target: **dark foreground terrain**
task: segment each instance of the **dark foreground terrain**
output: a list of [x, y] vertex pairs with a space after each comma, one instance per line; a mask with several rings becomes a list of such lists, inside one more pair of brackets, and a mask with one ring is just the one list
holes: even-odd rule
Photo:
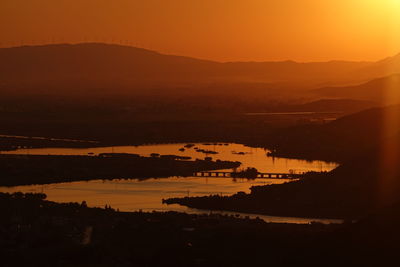
[[143, 157], [133, 154], [114, 154], [110, 153], [97, 156], [56, 156], [34, 155], [0, 155], [0, 186], [7, 186], [25, 185], [36, 184], [43, 184], [100, 179], [135, 179], [158, 178], [176, 176], [190, 176], [199, 171], [233, 168], [238, 167], [241, 163], [237, 162], [202, 160], [184, 160], [177, 156], [171, 155], [156, 157]]
[[2, 216], [0, 223], [0, 256], [2, 260], [2, 266], [380, 266], [395, 259], [398, 246], [399, 231], [397, 225], [400, 219], [398, 205], [353, 224], [333, 225], [312, 224], [308, 225], [271, 224], [258, 220], [242, 219], [217, 215], [191, 215], [176, 213], [126, 213], [118, 212], [109, 207], [103, 209], [86, 207], [85, 203], [56, 204], [45, 200], [45, 194], [0, 194], [0, 205]]

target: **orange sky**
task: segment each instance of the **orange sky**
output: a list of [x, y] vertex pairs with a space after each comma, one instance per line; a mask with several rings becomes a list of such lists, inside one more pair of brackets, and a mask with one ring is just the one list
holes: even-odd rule
[[20, 45], [22, 40], [26, 44], [58, 42], [106, 41], [111, 42], [129, 41], [134, 45], [168, 53], [222, 61], [257, 61], [274, 60], [321, 61], [335, 59], [358, 60], [375, 60], [400, 53], [400, 0], [139, 0], [0, 0], [0, 42], [2, 47]]

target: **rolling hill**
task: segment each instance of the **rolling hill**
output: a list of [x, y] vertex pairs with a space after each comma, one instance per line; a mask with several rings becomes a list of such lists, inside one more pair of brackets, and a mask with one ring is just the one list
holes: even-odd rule
[[339, 87], [328, 87], [320, 89], [314, 90], [313, 89], [312, 93], [319, 97], [340, 98], [348, 98], [360, 100], [373, 101], [377, 103], [388, 105], [392, 104], [396, 104], [400, 103], [400, 74], [393, 74], [393, 75], [381, 78], [375, 79], [366, 83], [359, 85], [355, 86]]
[[396, 118], [400, 122], [400, 105], [381, 108], [373, 108], [343, 117], [324, 125], [303, 125], [281, 130], [272, 134], [265, 139], [270, 143], [269, 148], [273, 149], [277, 155], [291, 157], [296, 157], [312, 159], [321, 159], [344, 162], [353, 158], [371, 149], [380, 145], [383, 140], [400, 134], [400, 126], [399, 122], [391, 121], [389, 129], [385, 123], [388, 118]]

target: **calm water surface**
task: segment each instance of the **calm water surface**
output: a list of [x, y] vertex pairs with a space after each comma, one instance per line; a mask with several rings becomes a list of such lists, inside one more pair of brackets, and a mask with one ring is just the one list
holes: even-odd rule
[[[298, 172], [315, 171], [329, 171], [337, 167], [337, 163], [331, 163], [320, 161], [310, 161], [290, 159], [267, 157], [268, 150], [260, 148], [252, 148], [241, 144], [211, 145], [197, 144], [193, 147], [184, 151], [178, 151], [186, 144], [163, 144], [161, 145], [131, 146], [99, 147], [95, 148], [49, 148], [27, 149], [21, 149], [13, 151], [3, 151], [2, 154], [19, 154], [42, 155], [97, 155], [101, 153], [127, 153], [138, 154], [144, 156], [149, 156], [153, 153], [158, 153], [162, 155], [171, 155], [188, 156], [194, 159], [203, 159], [206, 157], [211, 157], [215, 160], [237, 161], [242, 162], [242, 168], [255, 167], [261, 172], [287, 173], [291, 170]], [[219, 154], [206, 154], [198, 152], [194, 149], [196, 147], [204, 150], [215, 151]], [[235, 154], [243, 151], [244, 155]]]
[[[202, 196], [212, 194], [216, 194], [229, 195], [241, 191], [249, 192], [249, 188], [254, 185], [261, 185], [287, 182], [284, 180], [275, 180], [263, 179], [251, 180], [243, 179], [233, 180], [230, 178], [196, 178], [192, 177], [186, 178], [170, 177], [172, 178], [154, 179], [150, 179], [142, 181], [134, 180], [121, 180], [105, 181], [99, 180], [84, 182], [78, 182], [30, 186], [22, 186], [6, 188], [0, 188], [0, 192], [44, 193], [49, 197], [46, 199], [57, 202], [79, 202], [86, 201], [89, 206], [94, 207], [103, 207], [108, 204], [115, 209], [122, 211], [172, 211], [201, 214], [206, 213], [210, 213], [212, 211], [192, 209], [178, 205], [168, 205], [162, 204], [162, 199], [172, 197], [195, 196]], [[285, 217], [268, 216], [255, 214], [247, 214], [235, 212], [217, 211], [212, 213], [220, 213], [230, 215], [239, 215], [242, 217], [248, 216], [252, 218], [258, 217], [268, 222], [306, 224], [314, 221], [324, 223], [340, 223], [340, 220]]]
[[[150, 179], [142, 181], [136, 180], [121, 180], [105, 181], [99, 180], [84, 182], [61, 183], [57, 184], [11, 187], [0, 187], [0, 192], [28, 192], [45, 193], [50, 201], [61, 202], [79, 202], [86, 201], [89, 206], [96, 207], [102, 207], [109, 205], [122, 211], [136, 211], [140, 210], [147, 211], [175, 211], [191, 213], [200, 213], [209, 212], [192, 209], [177, 205], [166, 205], [161, 203], [163, 198], [191, 196], [201, 196], [213, 194], [231, 195], [240, 191], [249, 192], [251, 186], [289, 182], [285, 180], [263, 179], [252, 180], [225, 178], [206, 178], [190, 177], [186, 178], [170, 177], [171, 178]], [[202, 159], [207, 156], [222, 160], [238, 161], [242, 162], [242, 167], [254, 167], [263, 172], [275, 172], [286, 173], [292, 170], [299, 172], [308, 171], [330, 171], [338, 164], [318, 161], [313, 162], [298, 160], [267, 157], [264, 149], [247, 147], [239, 144], [213, 145], [195, 144], [200, 149], [216, 151], [218, 154], [209, 155], [198, 152], [193, 148], [178, 151], [186, 144], [167, 144], [162, 145], [106, 147], [82, 149], [62, 148], [22, 149], [15, 151], [1, 152], [5, 154], [30, 154], [53, 155], [96, 155], [102, 153], [133, 153], [147, 156], [154, 152], [163, 155], [179, 155]], [[335, 220], [326, 220], [278, 217], [243, 214], [243, 216], [258, 217], [271, 222], [308, 223], [312, 221], [329, 222], [339, 222]], [[239, 152], [244, 152], [244, 155], [238, 155]], [[237, 213], [223, 212], [229, 214], [239, 214]]]

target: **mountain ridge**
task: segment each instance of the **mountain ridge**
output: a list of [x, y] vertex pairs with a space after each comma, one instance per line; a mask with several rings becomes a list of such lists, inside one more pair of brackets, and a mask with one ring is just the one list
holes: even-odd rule
[[219, 62], [174, 55], [166, 55], [142, 48], [98, 43], [84, 43], [82, 44], [57, 44], [38, 46], [28, 46], [0, 49], [0, 88], [12, 90], [16, 89], [33, 90], [39, 89], [48, 92], [77, 88], [82, 91], [89, 89], [111, 91], [115, 93], [122, 91], [128, 92], [151, 88], [186, 87], [203, 86], [203, 89], [211, 85], [215, 88], [222, 85], [237, 84], [273, 84], [275, 88], [282, 87], [295, 89], [316, 88], [324, 84], [349, 84], [357, 82], [348, 74], [376, 63], [339, 61], [299, 63], [294, 61], [253, 62]]

